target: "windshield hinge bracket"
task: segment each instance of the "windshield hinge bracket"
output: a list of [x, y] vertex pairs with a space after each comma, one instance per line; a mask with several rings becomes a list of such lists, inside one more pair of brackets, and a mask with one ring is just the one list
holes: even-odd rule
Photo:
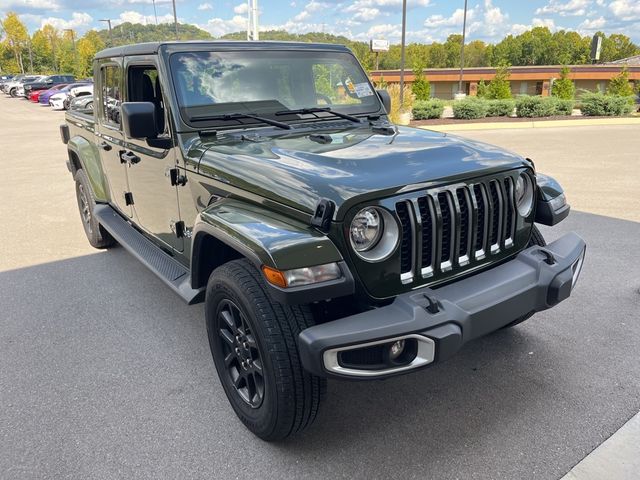
[[328, 199], [324, 198], [319, 200], [316, 206], [314, 214], [311, 220], [311, 225], [319, 229], [324, 232], [328, 232], [330, 229], [331, 223], [335, 209], [335, 203]]

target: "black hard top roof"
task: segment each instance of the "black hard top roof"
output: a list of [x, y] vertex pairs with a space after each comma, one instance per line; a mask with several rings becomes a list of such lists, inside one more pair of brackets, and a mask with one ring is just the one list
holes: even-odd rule
[[202, 50], [210, 49], [214, 50], [231, 49], [249, 49], [254, 50], [258, 49], [271, 50], [296, 49], [343, 51], [349, 51], [344, 45], [317, 43], [292, 42], [272, 41], [226, 41], [175, 41], [142, 43], [104, 49], [95, 55], [95, 59], [141, 55], [150, 55], [157, 54], [160, 48], [164, 46], [169, 47], [171, 51], [179, 51]]

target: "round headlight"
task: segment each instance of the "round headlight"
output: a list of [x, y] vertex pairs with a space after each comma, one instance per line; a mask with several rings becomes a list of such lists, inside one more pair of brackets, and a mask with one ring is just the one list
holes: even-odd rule
[[357, 252], [365, 252], [370, 250], [375, 247], [381, 238], [384, 227], [384, 222], [380, 213], [374, 208], [364, 208], [357, 213], [352, 222], [350, 228], [350, 238], [352, 246]]
[[378, 262], [387, 259], [395, 251], [400, 239], [400, 232], [397, 220], [394, 217], [389, 211], [383, 208], [373, 207], [368, 207], [359, 211], [354, 217], [351, 223], [349, 231], [350, 243], [356, 254], [362, 259], [369, 262]]
[[525, 173], [521, 173], [516, 181], [515, 192], [515, 198], [518, 211], [521, 216], [526, 217], [530, 214], [533, 207], [534, 193], [533, 183], [530, 176]]

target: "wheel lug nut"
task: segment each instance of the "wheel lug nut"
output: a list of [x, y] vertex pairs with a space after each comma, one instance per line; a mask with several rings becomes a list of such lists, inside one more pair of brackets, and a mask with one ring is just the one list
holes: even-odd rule
[[243, 347], [246, 349], [248, 349], [248, 344], [247, 342], [243, 342]]

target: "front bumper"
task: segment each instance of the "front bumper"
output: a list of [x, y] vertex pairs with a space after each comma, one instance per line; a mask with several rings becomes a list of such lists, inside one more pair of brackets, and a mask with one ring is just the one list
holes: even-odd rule
[[[299, 334], [298, 342], [302, 365], [314, 375], [342, 378], [380, 378], [407, 372], [449, 358], [467, 342], [499, 329], [528, 314], [548, 309], [569, 297], [581, 270], [586, 248], [585, 242], [575, 233], [570, 233], [544, 247], [534, 246], [523, 251], [510, 261], [480, 273], [436, 289], [423, 288], [398, 296], [390, 305], [305, 329]], [[407, 364], [374, 370], [341, 365], [340, 356], [343, 352], [391, 342], [405, 338], [417, 343], [417, 353], [414, 360]]]

